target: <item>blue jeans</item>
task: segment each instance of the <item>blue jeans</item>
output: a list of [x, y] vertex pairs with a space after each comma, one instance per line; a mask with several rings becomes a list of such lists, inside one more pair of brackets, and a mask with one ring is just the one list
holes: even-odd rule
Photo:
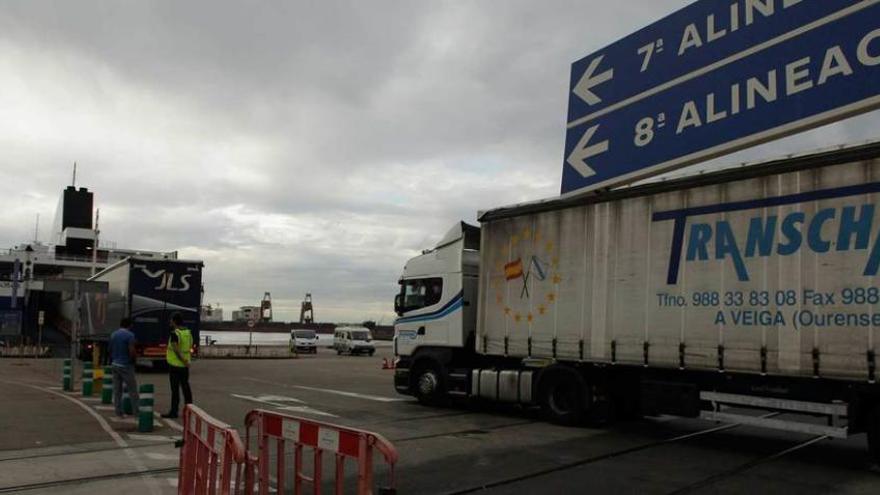
[[113, 383], [113, 400], [116, 416], [123, 416], [123, 383], [128, 393], [132, 404], [132, 409], [134, 416], [138, 416], [138, 404], [139, 400], [138, 389], [135, 373], [135, 367], [132, 365], [122, 366], [112, 365]]

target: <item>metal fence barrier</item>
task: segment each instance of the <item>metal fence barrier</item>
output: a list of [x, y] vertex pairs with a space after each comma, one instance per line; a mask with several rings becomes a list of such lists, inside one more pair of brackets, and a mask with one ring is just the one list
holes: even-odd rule
[[183, 443], [180, 454], [180, 469], [178, 477], [178, 494], [189, 495], [242, 493], [243, 488], [248, 494], [253, 492], [253, 482], [243, 483], [243, 469], [247, 468], [245, 447], [236, 431], [228, 425], [212, 417], [196, 406], [190, 404], [185, 407], [183, 414]]
[[[311, 483], [313, 494], [321, 493], [323, 474], [323, 458], [325, 453], [335, 457], [334, 493], [342, 495], [344, 487], [346, 460], [350, 459], [357, 463], [357, 495], [373, 494], [373, 458], [374, 450], [381, 454], [389, 469], [389, 484], [379, 489], [379, 493], [395, 494], [395, 468], [398, 458], [397, 450], [391, 443], [376, 433], [258, 409], [246, 414], [246, 440], [249, 450], [254, 444], [256, 456], [249, 451], [248, 479], [255, 474], [260, 495], [287, 492], [287, 474], [292, 474], [292, 482], [295, 495], [303, 492], [303, 483]], [[307, 448], [312, 451], [312, 475], [307, 475], [303, 471]], [[285, 446], [292, 446], [293, 456], [291, 467]], [[274, 476], [269, 475], [274, 463]], [[248, 488], [253, 487], [253, 483], [247, 482]]]

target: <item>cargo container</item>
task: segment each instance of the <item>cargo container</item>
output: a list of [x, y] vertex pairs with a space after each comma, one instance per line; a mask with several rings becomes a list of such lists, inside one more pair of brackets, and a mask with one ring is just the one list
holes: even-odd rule
[[[873, 459], [880, 461], [880, 387], [876, 382], [876, 341], [880, 336], [880, 210], [880, 144], [870, 144], [567, 198], [561, 198], [481, 212], [481, 228], [459, 224], [434, 248], [406, 263], [395, 302], [396, 390], [433, 405], [453, 396], [540, 406], [551, 420], [567, 424], [625, 416], [668, 414], [748, 424], [839, 437], [867, 431]], [[786, 412], [785, 419], [741, 413], [746, 407]]]
[[200, 310], [203, 290], [202, 283], [203, 262], [193, 261], [131, 257], [120, 261], [93, 276], [90, 280], [108, 282], [108, 294], [93, 294], [86, 300], [82, 324], [83, 332], [79, 346], [85, 353], [92, 345], [104, 346], [112, 332], [117, 329], [122, 318], [131, 317], [139, 360], [151, 361], [155, 364], [164, 364], [167, 344], [171, 329], [170, 320], [173, 313], [180, 313], [186, 327], [191, 330], [195, 346], [199, 344]]

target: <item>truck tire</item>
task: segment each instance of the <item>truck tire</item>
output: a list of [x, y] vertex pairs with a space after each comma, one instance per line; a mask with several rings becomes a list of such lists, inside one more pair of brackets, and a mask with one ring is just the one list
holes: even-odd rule
[[880, 467], [880, 404], [876, 404], [870, 411], [866, 419], [866, 430], [868, 438], [868, 445], [870, 457], [873, 464]]
[[439, 365], [432, 363], [423, 363], [416, 366], [413, 370], [411, 386], [414, 395], [422, 405], [436, 406], [440, 405], [444, 402], [445, 396], [445, 385], [443, 379], [443, 375]]
[[545, 417], [548, 421], [565, 426], [574, 426], [584, 423], [589, 402], [587, 387], [575, 372], [562, 369], [550, 373], [541, 380], [540, 391], [540, 404]]

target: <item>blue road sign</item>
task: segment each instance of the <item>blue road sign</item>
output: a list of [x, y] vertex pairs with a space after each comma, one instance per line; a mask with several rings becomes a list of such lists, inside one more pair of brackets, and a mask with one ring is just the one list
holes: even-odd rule
[[673, 169], [880, 107], [880, 0], [827, 1], [811, 0], [744, 0], [733, 2], [702, 0], [572, 65], [571, 89], [563, 173], [562, 194], [606, 187]]

